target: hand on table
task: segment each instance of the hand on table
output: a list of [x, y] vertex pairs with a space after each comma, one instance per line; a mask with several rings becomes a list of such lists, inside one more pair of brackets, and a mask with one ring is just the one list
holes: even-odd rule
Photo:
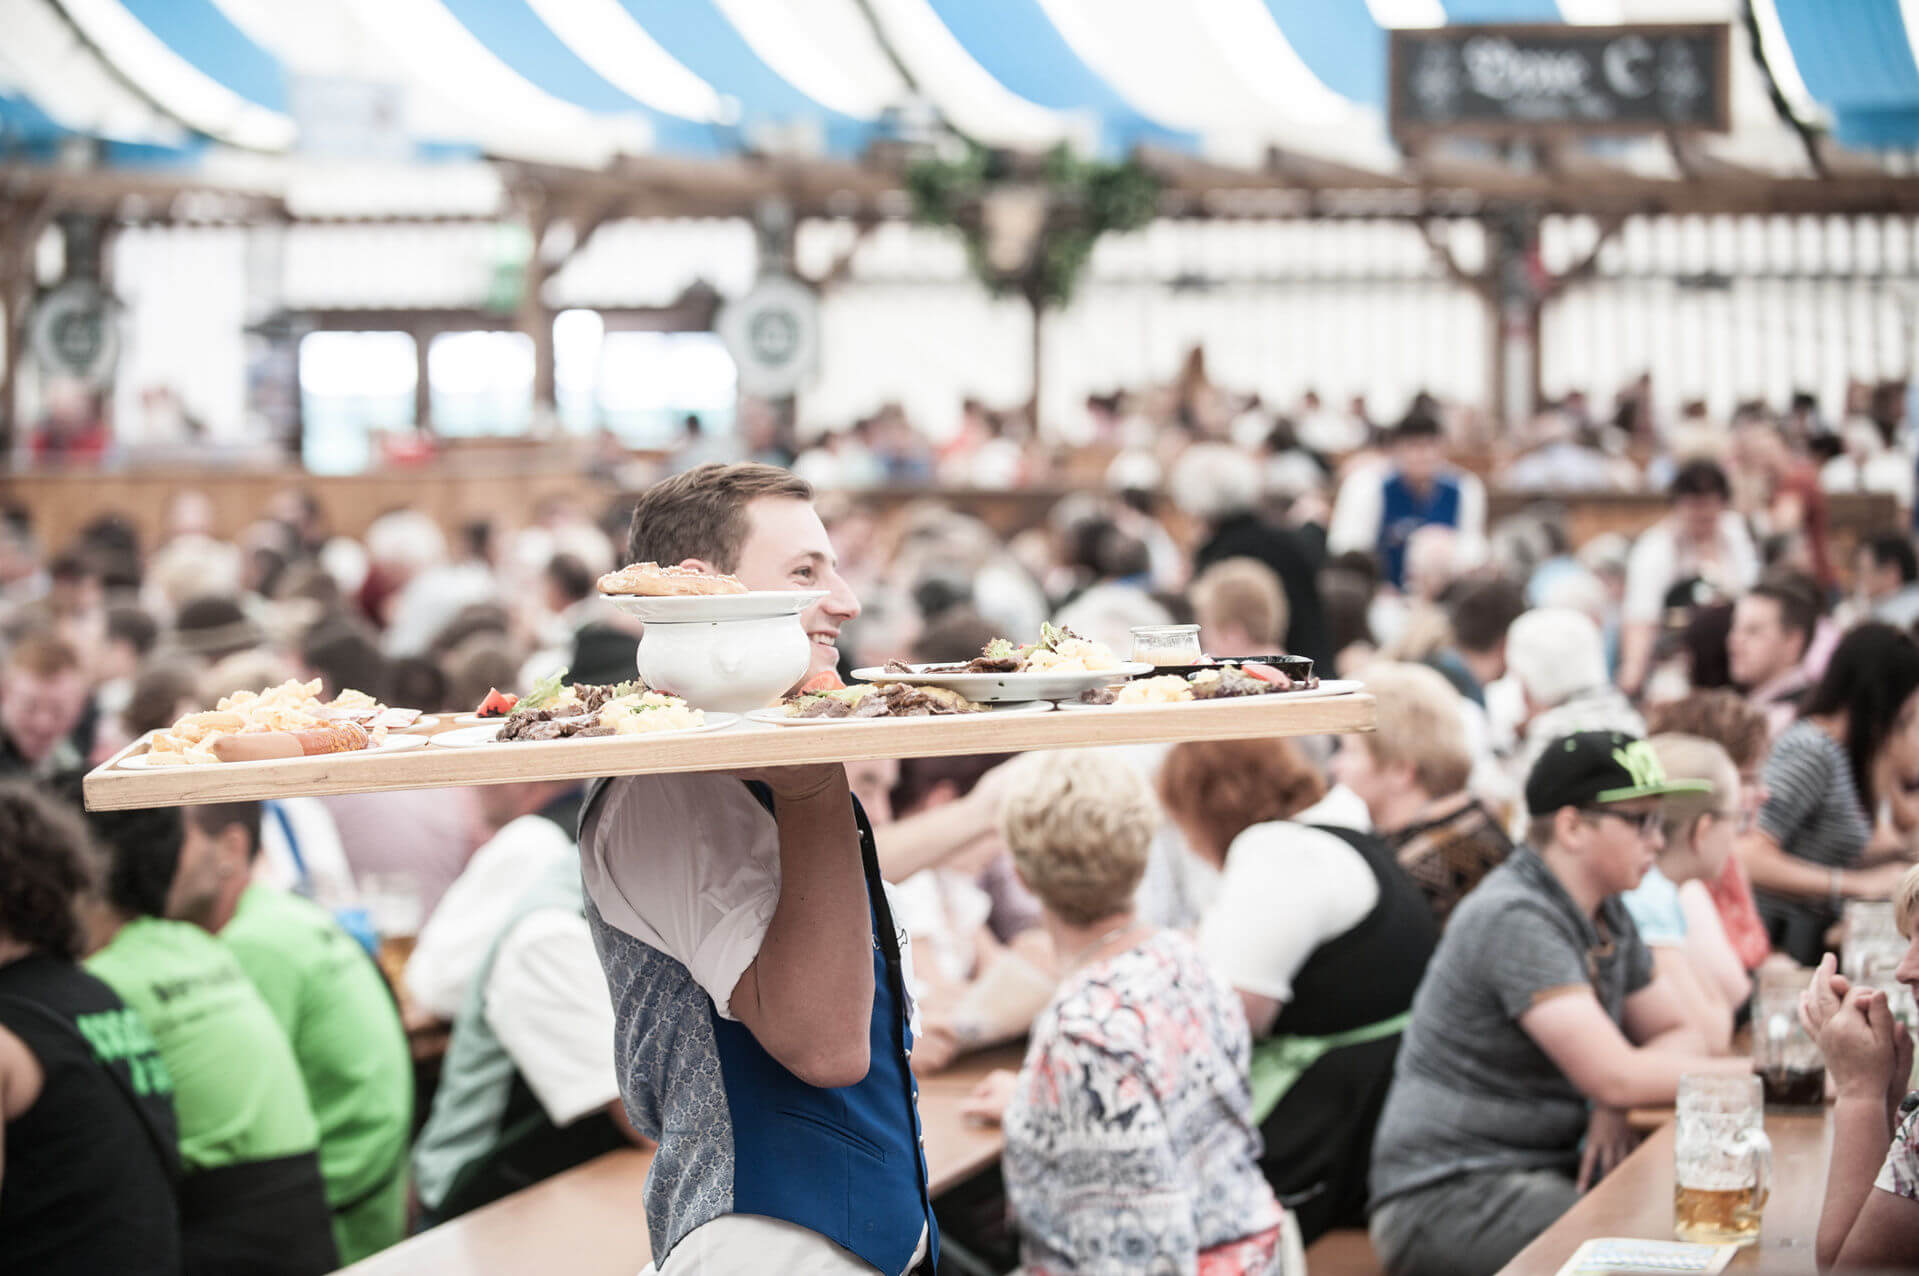
[[950, 1066], [960, 1051], [959, 1037], [950, 1024], [929, 1014], [925, 1019], [922, 1031], [914, 1037], [911, 1063], [916, 1076], [925, 1077], [935, 1075]]
[[1592, 1112], [1585, 1138], [1577, 1187], [1581, 1193], [1587, 1191], [1628, 1156], [1637, 1145], [1638, 1135], [1629, 1125], [1627, 1111], [1620, 1109], [1596, 1105]]
[[1000, 1124], [1005, 1110], [1013, 1097], [1018, 1074], [1006, 1069], [995, 1069], [983, 1078], [961, 1106], [961, 1114], [969, 1119], [992, 1125]]

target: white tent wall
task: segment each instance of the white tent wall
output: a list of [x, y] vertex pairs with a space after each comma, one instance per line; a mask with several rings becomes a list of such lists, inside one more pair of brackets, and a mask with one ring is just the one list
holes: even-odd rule
[[[1310, 386], [1332, 404], [1365, 393], [1378, 417], [1391, 417], [1417, 389], [1475, 404], [1486, 401], [1488, 323], [1477, 297], [1440, 271], [1419, 231], [1397, 222], [1165, 222], [1102, 243], [1073, 304], [1045, 321], [1042, 420], [1071, 436], [1086, 396], [1171, 379], [1190, 346], [1204, 345], [1213, 380], [1287, 406]], [[1650, 369], [1662, 416], [1701, 396], [1721, 415], [1751, 396], [1779, 404], [1795, 389], [1811, 389], [1835, 417], [1848, 379], [1905, 376], [1912, 370], [1919, 299], [1919, 222], [1876, 218], [1635, 218], [1601, 250], [1593, 277], [1570, 285], [1545, 311], [1541, 368], [1548, 397], [1583, 387], [1602, 409], [1617, 386]], [[823, 292], [821, 368], [800, 402], [804, 430], [839, 427], [893, 399], [934, 436], [950, 432], [966, 394], [1000, 406], [1022, 403], [1029, 392], [1030, 322], [1023, 301], [992, 298], [971, 276], [953, 234], [890, 222], [859, 241], [846, 271]], [[144, 388], [169, 384], [217, 440], [245, 439], [245, 346], [247, 229], [127, 227], [114, 238], [110, 282], [125, 307], [115, 420], [132, 441]], [[284, 301], [291, 306], [473, 306], [483, 303], [514, 232], [490, 224], [295, 226], [284, 233]], [[552, 280], [547, 298], [554, 307], [662, 305], [702, 278], [729, 296], [749, 287], [758, 265], [750, 227], [738, 219], [618, 222], [603, 228]], [[1542, 231], [1542, 262], [1555, 272], [1588, 254], [1599, 231], [1588, 219], [1549, 219]], [[797, 242], [801, 271], [822, 275], [856, 240], [845, 223], [807, 223]]]
[[119, 230], [112, 240], [108, 284], [122, 306], [120, 331], [123, 344], [114, 384], [113, 415], [116, 437], [125, 444], [178, 443], [178, 439], [148, 440], [141, 395], [152, 389], [171, 389], [187, 415], [205, 425], [210, 441], [230, 444], [252, 441], [246, 420], [246, 350], [248, 229], [237, 227], [132, 227]]
[[[1658, 409], [1667, 419], [1686, 401], [1702, 398], [1721, 420], [1741, 401], [1758, 398], [1781, 407], [1795, 390], [1815, 393], [1829, 419], [1841, 416], [1848, 381], [1909, 378], [1919, 348], [1919, 223], [1902, 218], [1694, 217], [1631, 219], [1601, 252], [1594, 277], [1571, 286], [1545, 310], [1542, 358], [1543, 391], [1550, 397], [1585, 388], [1602, 411], [1616, 388], [1642, 371], [1651, 372]], [[1548, 268], [1565, 269], [1567, 261], [1545, 252]]]

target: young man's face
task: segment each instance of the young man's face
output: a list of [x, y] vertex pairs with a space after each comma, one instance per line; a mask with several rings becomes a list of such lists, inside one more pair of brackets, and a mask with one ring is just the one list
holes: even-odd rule
[[1689, 494], [1675, 498], [1673, 504], [1685, 538], [1696, 544], [1704, 544], [1713, 540], [1717, 534], [1719, 521], [1726, 508], [1726, 502], [1716, 494]]
[[1804, 643], [1801, 635], [1783, 625], [1779, 600], [1759, 595], [1747, 595], [1737, 601], [1727, 643], [1730, 671], [1734, 681], [1748, 688], [1760, 685], [1790, 670], [1804, 655]]
[[[1649, 798], [1604, 805], [1586, 813], [1590, 824], [1585, 858], [1596, 881], [1609, 896], [1637, 888], [1663, 847], [1665, 838], [1655, 822], [1661, 806], [1658, 800]], [[1648, 815], [1654, 817], [1652, 832], [1641, 828], [1641, 820]]]
[[1437, 476], [1444, 460], [1444, 450], [1439, 438], [1415, 437], [1401, 440], [1394, 444], [1392, 451], [1393, 462], [1402, 478], [1413, 488], [1422, 489], [1430, 486]]
[[813, 647], [808, 677], [835, 669], [838, 662], [837, 638], [843, 625], [860, 614], [861, 606], [849, 584], [839, 575], [837, 559], [824, 526], [810, 502], [782, 497], [762, 497], [747, 504], [748, 533], [733, 574], [751, 590], [827, 590], [827, 596], [800, 614]]
[[1863, 547], [1857, 552], [1855, 576], [1865, 597], [1870, 600], [1876, 601], [1895, 593], [1903, 584], [1896, 564], [1880, 564], [1869, 547]]
[[39, 764], [78, 723], [84, 711], [88, 692], [86, 680], [77, 669], [41, 678], [21, 669], [12, 669], [0, 674], [0, 726], [29, 764]]

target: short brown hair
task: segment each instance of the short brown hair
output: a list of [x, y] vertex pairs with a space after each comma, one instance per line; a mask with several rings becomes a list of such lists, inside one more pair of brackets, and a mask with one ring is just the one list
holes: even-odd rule
[[[1278, 576], [1260, 560], [1243, 556], [1224, 559], [1207, 568], [1191, 585], [1189, 595], [1194, 611], [1202, 623], [1230, 623], [1244, 630], [1259, 644], [1275, 648], [1282, 642], [1290, 620], [1287, 600]], [[1260, 653], [1216, 653], [1222, 655], [1247, 655]]]
[[1765, 715], [1737, 693], [1722, 689], [1696, 691], [1681, 699], [1652, 705], [1646, 712], [1647, 735], [1680, 734], [1704, 738], [1719, 744], [1742, 773], [1763, 761], [1769, 744], [1769, 728]]
[[752, 500], [769, 497], [812, 501], [812, 485], [784, 469], [757, 463], [729, 464], [709, 463], [657, 483], [645, 491], [634, 508], [627, 541], [628, 561], [676, 565], [692, 557], [704, 560], [717, 571], [727, 573], [735, 569], [748, 532], [745, 509]]
[[1289, 818], [1324, 797], [1326, 783], [1291, 740], [1283, 738], [1187, 742], [1175, 746], [1164, 759], [1158, 774], [1158, 792], [1166, 812], [1183, 825], [1202, 830], [1222, 854], [1239, 834], [1254, 825]]
[[38, 678], [54, 677], [66, 673], [80, 670], [82, 666], [78, 651], [71, 643], [49, 632], [39, 631], [23, 636], [7, 653], [3, 666], [7, 671], [25, 673]]

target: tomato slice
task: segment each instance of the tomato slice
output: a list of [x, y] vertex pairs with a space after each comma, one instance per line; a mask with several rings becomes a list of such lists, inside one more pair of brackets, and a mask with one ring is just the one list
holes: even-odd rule
[[1273, 666], [1256, 663], [1245, 663], [1240, 666], [1241, 671], [1252, 678], [1271, 684], [1278, 685], [1288, 681], [1287, 676], [1283, 671]]
[[477, 715], [482, 717], [503, 716], [510, 714], [518, 703], [518, 696], [502, 692], [495, 688], [489, 690], [488, 694], [477, 709]]
[[843, 689], [845, 685], [834, 671], [829, 670], [816, 675], [802, 683], [798, 691], [803, 694]]

